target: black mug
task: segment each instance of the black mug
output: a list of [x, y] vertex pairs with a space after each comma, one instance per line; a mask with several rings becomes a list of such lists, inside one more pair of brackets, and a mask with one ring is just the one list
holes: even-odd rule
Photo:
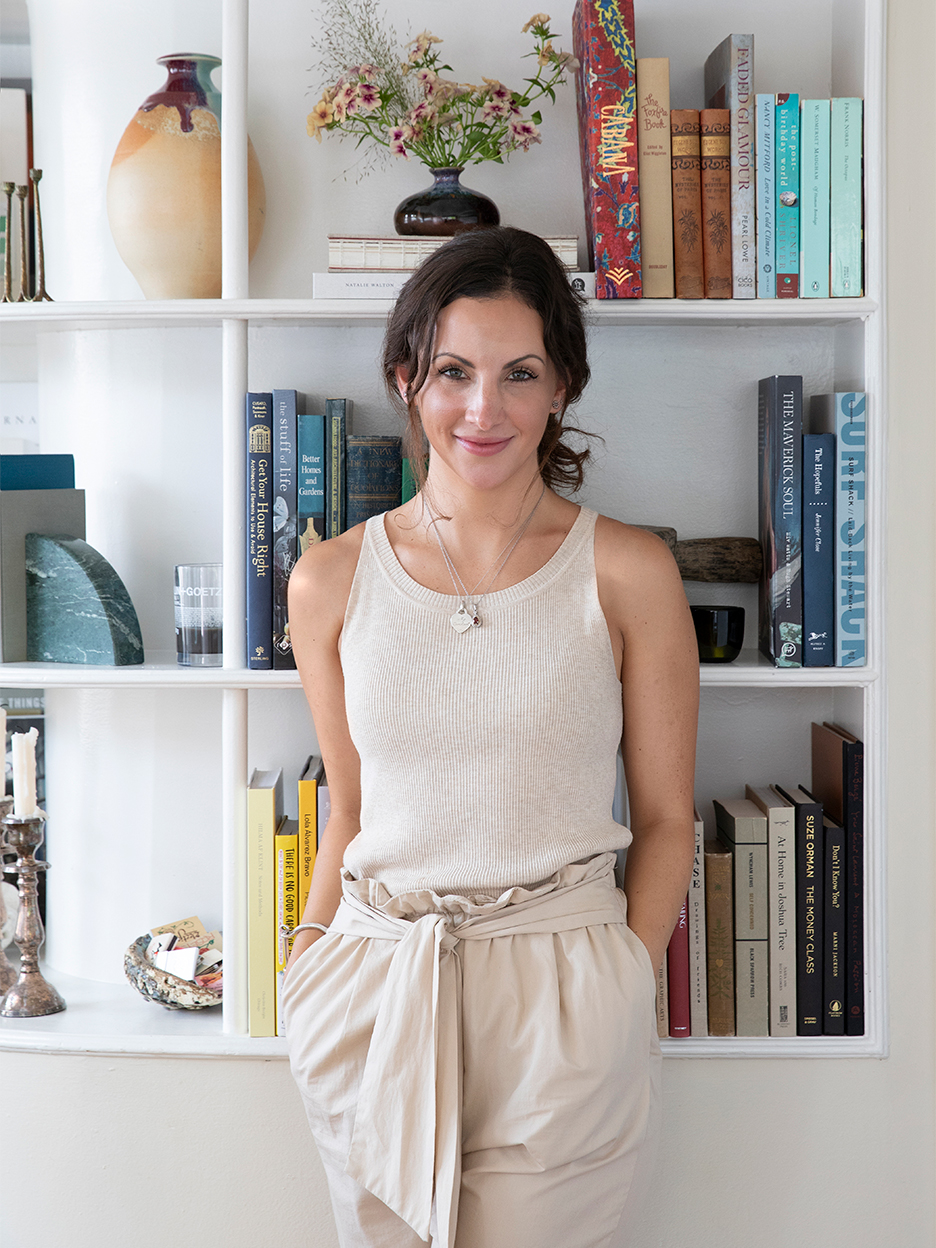
[[741, 651], [744, 633], [744, 609], [736, 606], [692, 606], [691, 611], [697, 638], [700, 661], [709, 663], [730, 662], [736, 659]]

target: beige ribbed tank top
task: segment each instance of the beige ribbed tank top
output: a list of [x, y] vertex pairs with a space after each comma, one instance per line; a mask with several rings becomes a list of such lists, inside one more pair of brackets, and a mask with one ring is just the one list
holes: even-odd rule
[[345, 617], [340, 641], [348, 725], [361, 762], [361, 830], [347, 848], [343, 862], [355, 878], [377, 878], [393, 893], [430, 889], [438, 893], [498, 894], [506, 888], [543, 881], [565, 864], [630, 844], [631, 835], [611, 814], [622, 725], [622, 700], [607, 625], [598, 598], [594, 559], [595, 512], [583, 507], [561, 546], [543, 567], [519, 584], [484, 596], [481, 625], [457, 634], [448, 621], [461, 600], [423, 587], [409, 576], [395, 556], [380, 515], [368, 520]]

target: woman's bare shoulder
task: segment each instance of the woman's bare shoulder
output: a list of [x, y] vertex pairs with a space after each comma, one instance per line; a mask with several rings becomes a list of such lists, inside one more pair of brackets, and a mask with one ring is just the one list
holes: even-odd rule
[[314, 607], [320, 618], [323, 614], [340, 621], [344, 616], [363, 542], [365, 525], [360, 524], [337, 537], [311, 545], [296, 563], [290, 576], [289, 587], [290, 614], [295, 615], [310, 607]]
[[598, 515], [595, 529], [595, 554], [597, 571], [616, 581], [622, 579], [631, 582], [636, 578], [679, 575], [675, 560], [666, 543], [654, 533], [645, 529], [624, 523], [603, 515]]

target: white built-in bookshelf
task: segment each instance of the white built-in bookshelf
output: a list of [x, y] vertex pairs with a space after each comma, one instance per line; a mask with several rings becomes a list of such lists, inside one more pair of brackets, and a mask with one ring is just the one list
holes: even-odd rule
[[[363, 433], [392, 427], [375, 373], [387, 302], [249, 298], [244, 177], [231, 156], [244, 144], [247, 98], [246, 0], [224, 0], [225, 298], [200, 302], [79, 302], [0, 306], [3, 344], [34, 357], [44, 399], [41, 449], [75, 453], [79, 484], [88, 491], [89, 541], [109, 535], [107, 554], [127, 583], [141, 619], [148, 661], [140, 667], [104, 668], [34, 664], [0, 664], [0, 686], [47, 690], [49, 841], [49, 976], [69, 1002], [67, 1012], [41, 1020], [0, 1020], [0, 1046], [45, 1051], [285, 1057], [285, 1041], [252, 1039], [246, 1035], [245, 880], [245, 785], [252, 768], [283, 765], [288, 793], [315, 741], [296, 673], [245, 669], [243, 394], [289, 385], [318, 398], [341, 393], [355, 398]], [[667, 1056], [880, 1056], [886, 1052], [884, 897], [884, 719], [883, 554], [885, 412], [882, 200], [883, 0], [802, 0], [784, 13], [784, 22], [800, 20], [817, 44], [813, 82], [800, 84], [793, 62], [784, 81], [758, 80], [757, 90], [800, 89], [818, 95], [861, 95], [865, 99], [866, 273], [863, 299], [776, 301], [626, 301], [590, 305], [593, 382], [578, 418], [605, 438], [581, 499], [620, 520], [673, 526], [681, 537], [756, 534], [756, 382], [769, 373], [802, 373], [805, 394], [860, 388], [869, 394], [868, 575], [868, 665], [862, 668], [777, 670], [756, 654], [756, 588], [686, 585], [691, 602], [734, 602], [747, 608], [747, 647], [735, 664], [703, 667], [696, 799], [711, 831], [711, 798], [742, 794], [745, 783], [809, 783], [809, 722], [834, 719], [865, 741], [866, 962], [867, 1030], [862, 1038], [664, 1040]], [[122, 979], [122, 950], [149, 925], [195, 913], [225, 932], [225, 996], [223, 1012], [170, 1013], [143, 1001]], [[173, 661], [171, 565], [219, 556], [225, 564], [225, 659], [221, 670], [187, 670]], [[777, 23], [768, 0], [717, 4], [706, 15], [707, 37], [699, 46], [680, 43], [681, 0], [655, 0], [639, 53], [697, 61], [730, 30], [755, 30], [757, 65], [761, 25]]]

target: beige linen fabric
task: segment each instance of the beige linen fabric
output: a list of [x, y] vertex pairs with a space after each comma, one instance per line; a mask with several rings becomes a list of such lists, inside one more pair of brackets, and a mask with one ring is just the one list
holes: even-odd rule
[[613, 853], [563, 867], [542, 885], [509, 889], [496, 898], [416, 891], [392, 896], [382, 884], [344, 874], [342, 902], [331, 928], [298, 959], [284, 986], [284, 1009], [292, 1068], [329, 1178], [342, 1248], [415, 1248], [430, 1241], [437, 1248], [625, 1248], [635, 1198], [644, 1186], [658, 1134], [660, 1061], [653, 1009], [655, 978], [646, 949], [626, 925], [626, 901], [613, 882]]

